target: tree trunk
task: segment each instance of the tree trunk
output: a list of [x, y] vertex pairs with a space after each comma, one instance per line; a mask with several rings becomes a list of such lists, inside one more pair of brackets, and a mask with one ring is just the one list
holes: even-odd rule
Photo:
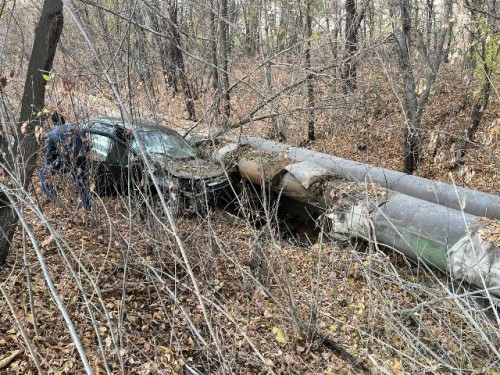
[[[217, 50], [217, 26], [215, 18], [214, 0], [210, 0], [210, 19], [211, 41], [211, 52], [212, 68], [211, 66], [212, 72], [212, 87], [216, 93], [220, 94], [218, 63]], [[219, 107], [217, 104], [217, 112], [219, 112]], [[219, 102], [220, 98], [217, 98], [216, 101]]]
[[357, 51], [357, 28], [355, 24], [356, 22], [356, 0], [346, 0], [345, 4], [346, 16], [346, 30], [345, 28], [346, 41], [345, 45], [346, 49], [346, 60], [344, 67], [342, 80], [343, 79], [344, 86], [347, 92], [352, 92], [356, 87], [356, 65], [353, 60], [354, 57]]
[[[404, 133], [404, 141], [403, 148], [404, 152], [403, 169], [405, 173], [412, 174], [419, 166], [422, 153], [423, 135], [423, 130], [421, 126], [421, 119], [429, 98], [431, 88], [435, 81], [440, 65], [444, 58], [444, 44], [449, 26], [441, 28], [431, 62], [430, 72], [427, 78], [425, 90], [419, 98], [416, 91], [416, 85], [412, 67], [410, 45], [411, 15], [410, 4], [410, 0], [400, 0], [399, 5], [401, 16], [401, 30], [396, 32], [397, 44], [397, 50], [399, 61], [399, 66], [403, 82], [403, 107], [406, 117], [406, 125]], [[445, 13], [443, 16], [443, 23], [446, 23], [451, 14], [452, 4], [451, 0], [445, 3]]]
[[425, 11], [426, 23], [426, 51], [428, 54], [431, 49], [432, 45], [433, 33], [435, 17], [434, 0], [426, 0], [426, 7]]
[[458, 144], [456, 153], [454, 166], [457, 167], [463, 163], [463, 157], [465, 156], [466, 150], [468, 144], [474, 142], [474, 137], [476, 132], [478, 128], [489, 101], [489, 97], [491, 89], [491, 85], [489, 80], [486, 80], [481, 91], [480, 97], [474, 105], [472, 109], [469, 128], [468, 126], [465, 136]]
[[410, 41], [411, 17], [409, 0], [401, 0], [401, 30], [398, 40], [398, 47], [399, 64], [402, 75], [404, 87], [403, 100], [403, 104], [405, 111], [407, 124], [404, 134], [405, 138], [404, 147], [404, 172], [412, 174], [418, 166], [420, 161], [422, 142], [422, 134], [419, 123], [419, 118], [417, 117], [418, 107], [416, 92], [416, 86], [411, 63], [410, 50]]
[[222, 65], [221, 80], [223, 96], [223, 104], [224, 124], [227, 124], [231, 113], [230, 96], [229, 86], [228, 67], [229, 40], [228, 29], [228, 4], [227, 0], [221, 0], [221, 8], [220, 31], [220, 40], [221, 62]]
[[137, 40], [136, 38], [137, 60], [137, 67], [139, 78], [143, 82], [145, 90], [149, 98], [154, 98], [155, 96], [153, 81], [153, 78], [150, 71], [150, 63], [147, 50], [148, 48], [147, 44], [148, 42], [147, 37], [143, 29], [137, 28], [136, 32]]
[[346, 18], [345, 39], [346, 37], [345, 48], [346, 52], [345, 56], [345, 60], [342, 72], [342, 77], [344, 86], [346, 93], [353, 92], [356, 87], [356, 63], [355, 58], [357, 51], [358, 35], [360, 26], [365, 14], [366, 8], [368, 4], [369, 0], [366, 1], [356, 10], [356, 0], [346, 0], [345, 6], [346, 14]]
[[242, 14], [245, 27], [245, 47], [246, 53], [250, 56], [257, 52], [260, 44], [259, 27], [260, 29], [260, 11], [259, 13], [260, 2], [256, 0], [252, 0], [241, 5], [242, 9]]
[[[262, 42], [260, 44], [260, 51], [265, 68], [265, 74], [266, 88], [269, 93], [273, 91], [272, 65], [270, 60], [272, 47], [272, 41], [270, 38], [268, 12], [266, 6], [265, 0], [261, 0], [261, 10], [259, 13], [263, 12], [263, 20], [264, 38], [261, 38]], [[285, 139], [284, 133], [280, 129], [276, 117], [271, 117], [271, 124], [267, 135], [270, 139], [284, 141]], [[275, 105], [269, 108], [272, 112], [276, 112]]]
[[305, 54], [305, 67], [307, 71], [307, 80], [306, 80], [308, 103], [308, 134], [307, 141], [315, 141], [315, 121], [314, 114], [315, 100], [313, 84], [313, 79], [314, 77], [311, 70], [311, 47], [312, 25], [311, 4], [311, 0], [308, 0], [306, 4], [305, 26], [305, 30], [306, 46], [304, 54]]
[[177, 3], [175, 1], [170, 4], [169, 9], [170, 23], [171, 45], [170, 53], [172, 64], [173, 64], [183, 91], [187, 111], [190, 120], [196, 121], [196, 117], [192, 91], [185, 72], [184, 60], [181, 48], [181, 39], [179, 30], [177, 13], [178, 13]]
[[179, 92], [177, 80], [175, 72], [175, 68], [171, 60], [168, 44], [165, 39], [161, 34], [165, 32], [168, 28], [167, 23], [163, 17], [159, 15], [162, 14], [162, 9], [159, 0], [153, 2], [149, 12], [152, 28], [154, 30], [158, 33], [155, 38], [160, 59], [160, 62], [164, 80], [166, 87], [173, 89], [175, 94]]
[[[492, 39], [486, 30], [489, 30], [494, 35], [496, 19], [489, 17], [480, 16], [477, 10], [481, 8], [481, 3], [477, 0], [470, 9], [475, 28], [472, 32], [471, 36], [470, 61], [471, 61], [470, 68], [473, 74], [480, 83], [482, 81], [481, 88], [475, 97], [470, 119], [470, 123], [463, 138], [458, 142], [453, 167], [458, 167], [462, 165], [466, 150], [468, 144], [474, 141], [475, 134], [478, 129], [484, 113], [488, 106], [491, 89], [491, 75], [494, 74], [495, 64], [498, 64], [499, 59], [500, 49], [497, 44], [496, 39]], [[480, 69], [476, 68], [480, 65]]]
[[[35, 126], [40, 120], [38, 114], [44, 107], [45, 86], [46, 82], [42, 75], [51, 71], [54, 57], [63, 27], [63, 15], [62, 11], [63, 5], [61, 0], [45, 0], [40, 18], [37, 26], [23, 94], [19, 122], [21, 128], [17, 135], [13, 148], [13, 154], [6, 154], [7, 160], [4, 161], [15, 177], [19, 176], [19, 183], [24, 190], [29, 186], [33, 172], [36, 166], [36, 158], [38, 146], [34, 132]], [[5, 192], [3, 190], [0, 194], [0, 265], [4, 263], [10, 246], [18, 219], [11, 208]], [[28, 125], [23, 127], [24, 122]]]

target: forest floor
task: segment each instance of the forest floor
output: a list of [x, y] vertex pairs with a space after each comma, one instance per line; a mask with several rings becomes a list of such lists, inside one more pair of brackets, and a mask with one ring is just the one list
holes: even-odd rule
[[[304, 232], [300, 240], [283, 234], [276, 217], [263, 227], [254, 226], [247, 220], [217, 209], [206, 216], [181, 217], [176, 220], [178, 238], [156, 220], [144, 222], [126, 200], [107, 198], [90, 214], [72, 209], [76, 204], [71, 185], [58, 205], [40, 203], [44, 219], [27, 208], [26, 219], [31, 225], [41, 256], [79, 335], [90, 363], [96, 374], [105, 372], [137, 374], [168, 373], [235, 373], [352, 374], [363, 373], [361, 365], [371, 369], [373, 373], [411, 374], [418, 373], [496, 373], [500, 365], [495, 352], [498, 348], [498, 327], [492, 314], [467, 295], [467, 289], [450, 283], [445, 276], [420, 267], [396, 253], [361, 243], [338, 245], [327, 236], [309, 237]], [[2, 279], [12, 280], [4, 288], [4, 295], [13, 305], [12, 312], [6, 304], [1, 305], [0, 348], [4, 356], [21, 351], [3, 371], [7, 373], [37, 373], [20, 332], [22, 326], [37, 355], [44, 374], [83, 373], [80, 358], [59, 310], [51, 295], [35, 251], [25, 232], [19, 230], [7, 266], [0, 270]], [[324, 336], [330, 339], [363, 364], [355, 366], [325, 342]], [[215, 340], [212, 336], [200, 305], [199, 295], [203, 301]], [[188, 269], [194, 273], [199, 292], [195, 291]], [[189, 264], [182, 257], [180, 243], [186, 253]]]
[[[267, 206], [265, 224], [255, 225], [254, 209], [243, 193], [239, 215], [214, 208], [207, 214], [176, 218], [175, 226], [139, 215], [135, 203], [120, 197], [95, 198], [92, 213], [80, 210], [70, 181], [61, 190], [59, 204], [43, 202], [36, 178], [31, 192], [41, 200], [25, 204], [26, 229], [17, 231], [7, 264], [0, 269], [3, 299], [0, 308], [0, 373], [25, 374], [38, 372], [29, 350], [33, 350], [43, 374], [83, 374], [82, 361], [41, 267], [45, 265], [78, 334], [94, 373], [165, 374], [191, 373], [212, 374], [359, 374], [367, 367], [375, 374], [500, 374], [500, 321], [497, 311], [470, 295], [467, 286], [452, 283], [448, 277], [373, 244], [334, 241], [320, 221], [315, 231], [300, 230], [299, 236], [290, 236], [272, 205]], [[461, 82], [445, 69], [443, 80], [436, 86], [424, 118], [426, 146], [419, 175], [500, 195], [500, 128], [500, 98], [494, 93], [473, 146], [469, 148], [463, 169], [450, 169], [456, 134], [464, 134], [468, 121], [468, 110], [459, 110]], [[397, 98], [381, 83], [385, 78], [381, 69], [365, 76], [360, 72], [356, 106], [342, 110], [320, 109], [316, 118], [317, 140], [306, 147], [335, 155], [392, 169], [401, 170], [402, 115]], [[304, 144], [306, 129], [303, 115], [279, 118], [278, 124], [290, 144]], [[175, 120], [183, 121], [182, 98], [159, 101], [157, 110]], [[104, 98], [96, 97], [83, 103], [87, 115], [113, 114], [99, 106]], [[248, 110], [256, 100], [243, 94], [234, 105], [234, 117]], [[243, 128], [249, 134], [266, 135], [271, 120]], [[295, 100], [303, 107], [300, 96], [284, 99], [282, 106], [291, 106]], [[338, 96], [339, 107], [352, 99]], [[61, 92], [60, 106], [69, 101]], [[332, 343], [346, 350], [342, 354]]]

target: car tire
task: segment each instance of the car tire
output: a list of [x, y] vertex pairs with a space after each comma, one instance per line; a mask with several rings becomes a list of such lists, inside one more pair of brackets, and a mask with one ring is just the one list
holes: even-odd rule
[[[151, 199], [151, 208], [155, 216], [164, 222], [168, 220], [168, 216], [164, 206], [160, 198], [159, 194], [154, 194]], [[181, 211], [180, 203], [178, 199], [172, 199], [168, 195], [164, 194], [164, 200], [167, 206], [171, 210], [173, 217], [177, 217], [180, 215]]]

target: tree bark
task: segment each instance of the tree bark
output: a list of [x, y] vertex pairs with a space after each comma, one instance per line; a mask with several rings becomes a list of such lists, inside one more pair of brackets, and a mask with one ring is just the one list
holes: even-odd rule
[[[215, 17], [215, 13], [216, 9], [214, 9], [215, 3], [214, 5], [214, 0], [210, 0], [210, 10], [209, 8], [210, 16], [211, 46], [211, 58], [212, 64], [211, 68], [212, 72], [212, 86], [217, 95], [220, 95], [219, 74], [219, 70], [217, 52], [217, 26]], [[219, 112], [219, 107], [217, 104], [217, 112]], [[221, 99], [217, 98], [216, 100], [217, 102]]]
[[[269, 31], [269, 25], [268, 12], [265, 0], [262, 0], [259, 14], [262, 13], [264, 17], [258, 17], [263, 19], [263, 24], [264, 36], [261, 40], [260, 47], [260, 52], [263, 62], [265, 65], [264, 70], [267, 92], [272, 92], [273, 88], [272, 65], [270, 60], [272, 52], [272, 40]], [[271, 124], [268, 131], [267, 136], [271, 139], [282, 141], [285, 139], [284, 133], [280, 130], [277, 119], [276, 117], [271, 117]], [[275, 106], [271, 106], [269, 108], [272, 112], [276, 112]]]
[[187, 112], [188, 112], [189, 120], [196, 121], [196, 116], [194, 104], [194, 99], [192, 90], [186, 75], [185, 68], [184, 59], [181, 48], [181, 40], [178, 23], [178, 9], [176, 1], [172, 1], [169, 7], [170, 24], [171, 44], [170, 54], [172, 63], [173, 64], [183, 91]]
[[153, 82], [153, 78], [150, 71], [150, 66], [147, 49], [148, 48], [147, 43], [148, 43], [147, 36], [143, 29], [137, 28], [136, 32], [137, 40], [136, 38], [137, 60], [137, 69], [140, 80], [143, 82], [146, 92], [150, 98], [154, 98], [155, 94]]
[[313, 83], [313, 74], [311, 70], [311, 48], [312, 26], [311, 4], [311, 0], [308, 0], [306, 4], [305, 26], [305, 30], [306, 46], [304, 54], [305, 60], [305, 67], [307, 71], [307, 77], [306, 81], [308, 102], [308, 133], [307, 141], [315, 141], [315, 120], [314, 115], [315, 99]]
[[[468, 2], [467, 3], [471, 12], [472, 19], [474, 20], [475, 29], [471, 32], [470, 67], [472, 74], [478, 76], [475, 78], [482, 82], [481, 88], [475, 97], [475, 101], [472, 108], [469, 125], [466, 130], [465, 136], [457, 142], [457, 146], [454, 160], [453, 167], [458, 167], [462, 165], [468, 144], [473, 142], [484, 113], [488, 107], [490, 94], [492, 88], [490, 76], [494, 73], [492, 71], [499, 60], [500, 49], [495, 43], [490, 40], [491, 36], [484, 29], [485, 21], [491, 33], [495, 33], [496, 19], [480, 15], [477, 10], [481, 8], [481, 1], [472, 2], [473, 6]], [[476, 68], [480, 65], [480, 69]], [[473, 73], [477, 70], [478, 73]]]
[[242, 9], [242, 13], [245, 30], [245, 49], [247, 54], [251, 56], [253, 54], [259, 49], [260, 41], [259, 30], [260, 26], [259, 7], [261, 6], [259, 1], [254, 0], [246, 2], [241, 5]]
[[[35, 31], [35, 36], [22, 99], [19, 122], [20, 128], [14, 142], [12, 154], [6, 154], [5, 166], [10, 169], [12, 174], [19, 177], [18, 183], [25, 191], [29, 185], [36, 165], [36, 158], [38, 146], [34, 132], [36, 124], [40, 122], [39, 112], [43, 109], [44, 105], [45, 88], [46, 82], [42, 75], [51, 71], [54, 57], [63, 27], [63, 15], [62, 11], [63, 5], [61, 0], [45, 0], [40, 18]], [[11, 207], [5, 191], [0, 191], [0, 265], [4, 263], [13, 238], [14, 232], [18, 219]]]
[[230, 98], [229, 84], [228, 67], [229, 40], [228, 23], [228, 0], [221, 0], [221, 8], [220, 31], [220, 41], [221, 63], [222, 65], [221, 80], [223, 96], [223, 103], [224, 125], [228, 123], [231, 111]]
[[168, 29], [168, 25], [164, 17], [161, 16], [162, 12], [162, 8], [159, 0], [155, 0], [149, 8], [149, 12], [152, 28], [152, 29], [158, 33], [155, 37], [156, 42], [159, 53], [161, 67], [166, 88], [172, 88], [174, 93], [179, 93], [177, 78], [175, 72], [175, 67], [171, 60], [168, 43], [161, 34]]
[[221, 81], [219, 72], [220, 68], [219, 64], [218, 45], [218, 24], [216, 18], [216, 13], [218, 18], [220, 17], [219, 10], [219, 4], [217, 0], [209, 0], [210, 24], [210, 29], [211, 37], [210, 46], [211, 70], [212, 86], [214, 93], [213, 107], [216, 118], [220, 115], [221, 111], [221, 102], [222, 94]]
[[346, 40], [345, 44], [346, 54], [346, 60], [343, 67], [342, 76], [345, 90], [347, 93], [355, 91], [356, 86], [356, 72], [357, 68], [355, 58], [357, 52], [358, 36], [360, 26], [365, 14], [365, 12], [368, 2], [367, 0], [357, 11], [355, 0], [346, 0], [345, 4], [346, 16], [346, 21], [345, 36]]
[[356, 66], [353, 60], [353, 58], [357, 50], [357, 28], [355, 24], [356, 18], [356, 0], [346, 0], [345, 4], [346, 16], [346, 29], [345, 33], [346, 37], [346, 53], [348, 60], [345, 64], [343, 74], [344, 84], [347, 92], [352, 92], [356, 87]]
[[420, 160], [422, 144], [422, 132], [420, 128], [420, 119], [418, 115], [418, 104], [416, 92], [416, 84], [411, 63], [410, 48], [411, 14], [409, 0], [402, 0], [400, 5], [401, 7], [401, 31], [398, 38], [398, 50], [399, 64], [402, 75], [404, 87], [403, 100], [403, 104], [407, 119], [407, 123], [404, 134], [405, 138], [404, 147], [404, 172], [412, 174], [419, 164]]
[[435, 17], [434, 0], [426, 0], [426, 38], [427, 42], [426, 44], [427, 54], [429, 50], [430, 51], [432, 43], [435, 19]]
[[[403, 148], [404, 152], [403, 169], [405, 173], [413, 174], [418, 167], [420, 163], [422, 153], [423, 137], [423, 131], [421, 121], [424, 110], [427, 104], [432, 86], [435, 82], [440, 65], [446, 54], [444, 51], [444, 44], [448, 31], [448, 27], [442, 27], [438, 36], [435, 50], [430, 62], [430, 72], [427, 77], [425, 90], [419, 98], [416, 89], [416, 85], [412, 66], [410, 44], [411, 46], [410, 34], [412, 23], [410, 4], [410, 0], [398, 0], [401, 14], [401, 29], [396, 33], [398, 58], [400, 71], [402, 75], [403, 85], [403, 107], [406, 117], [406, 125], [404, 133], [404, 141]], [[452, 1], [448, 1], [444, 4], [445, 10], [443, 17], [443, 23], [447, 22], [451, 15]]]

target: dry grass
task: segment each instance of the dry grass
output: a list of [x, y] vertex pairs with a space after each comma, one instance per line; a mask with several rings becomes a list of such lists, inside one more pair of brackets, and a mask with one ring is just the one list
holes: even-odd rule
[[[26, 219], [34, 233], [53, 281], [70, 315], [92, 367], [96, 372], [129, 373], [260, 373], [344, 374], [361, 372], [321, 343], [320, 337], [327, 335], [376, 373], [450, 373], [465, 374], [491, 373], [499, 367], [498, 347], [500, 331], [493, 309], [467, 294], [467, 289], [452, 284], [443, 276], [427, 271], [397, 254], [362, 244], [335, 245], [326, 233], [304, 234], [301, 241], [283, 235], [272, 206], [263, 211], [269, 220], [264, 226], [254, 227], [253, 222], [215, 209], [207, 215], [177, 218], [175, 228], [153, 219], [143, 222], [126, 199], [106, 198], [100, 204], [96, 199], [92, 214], [66, 209], [75, 205], [70, 184], [61, 196], [63, 205], [41, 205], [44, 216], [36, 216], [30, 206], [26, 206]], [[2, 268], [3, 288], [15, 306], [15, 317], [26, 333], [40, 361], [42, 371], [49, 373], [79, 373], [83, 371], [81, 361], [58, 309], [50, 295], [38, 261], [24, 231], [19, 230], [7, 266]], [[0, 346], [5, 356], [17, 349], [22, 350], [7, 369], [8, 373], [27, 373], [35, 371], [14, 316], [5, 304], [1, 304]], [[204, 318], [196, 292], [188, 274], [193, 272], [210, 320]], [[175, 233], [188, 253], [190, 267], [182, 260]], [[217, 336], [210, 336], [208, 324]]]

